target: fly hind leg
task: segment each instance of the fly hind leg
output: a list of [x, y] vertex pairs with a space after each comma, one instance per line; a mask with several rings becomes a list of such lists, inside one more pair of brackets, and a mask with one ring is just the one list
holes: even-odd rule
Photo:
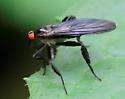
[[80, 40], [80, 38], [77, 38], [77, 40], [78, 42], [73, 41], [69, 41], [56, 43], [57, 46], [69, 46], [73, 47], [77, 46], [81, 46], [81, 51], [82, 55], [89, 67], [93, 75], [100, 81], [102, 80], [95, 74], [95, 73], [91, 65], [90, 64], [90, 59], [89, 54], [86, 48]]
[[81, 36], [77, 37], [77, 41], [81, 44], [81, 53], [86, 62], [90, 69], [93, 75], [100, 81], [102, 80], [95, 74], [95, 73], [91, 65], [91, 63], [88, 51], [87, 50], [83, 43], [80, 41], [80, 37]]

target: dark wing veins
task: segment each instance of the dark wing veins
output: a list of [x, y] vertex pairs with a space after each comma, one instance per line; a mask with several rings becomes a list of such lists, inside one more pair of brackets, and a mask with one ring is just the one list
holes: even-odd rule
[[107, 32], [115, 29], [116, 28], [116, 24], [113, 22], [105, 20], [97, 19], [77, 19], [75, 20], [67, 21], [60, 24], [57, 24], [57, 28], [56, 28], [53, 30], [54, 34], [52, 35], [82, 35], [96, 33]]
[[116, 24], [113, 22], [105, 20], [99, 19], [74, 19], [76, 20], [71, 20], [64, 22], [63, 22], [59, 24], [53, 25], [49, 25], [45, 27], [49, 28], [51, 28], [46, 31], [48, 31], [47, 35], [39, 35], [42, 37], [60, 37], [64, 38], [62, 37], [70, 38], [75, 37], [80, 35], [91, 34], [106, 32], [113, 30], [116, 28]]

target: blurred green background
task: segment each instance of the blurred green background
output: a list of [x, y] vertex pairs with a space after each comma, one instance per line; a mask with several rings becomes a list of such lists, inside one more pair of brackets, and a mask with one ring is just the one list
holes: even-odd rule
[[[125, 72], [124, 74], [125, 66], [124, 67], [125, 59], [125, 45], [124, 47], [125, 39], [125, 32], [124, 34], [125, 21], [124, 17], [125, 5], [124, 7], [125, 1], [123, 0], [62, 0], [52, 0], [54, 1], [46, 0], [0, 0], [0, 40], [1, 44], [0, 53], [0, 62], [1, 70], [0, 68], [1, 84], [1, 99], [27, 99], [30, 93], [30, 99], [76, 99], [80, 99], [81, 97], [87, 99], [101, 99], [124, 99], [125, 87]], [[117, 23], [117, 29], [113, 32], [100, 35], [94, 35], [86, 36], [82, 38], [86, 45], [91, 45], [88, 49], [90, 53], [93, 66], [99, 76], [101, 76], [103, 80], [102, 84], [92, 77], [92, 76], [87, 66], [83, 61], [79, 51], [79, 47], [75, 48], [67, 48], [63, 47], [59, 48], [59, 51], [57, 56], [56, 61], [57, 66], [63, 75], [65, 80], [68, 91], [70, 95], [68, 97], [65, 95], [61, 85], [60, 79], [54, 75], [49, 67], [46, 78], [41, 75], [43, 71], [36, 72], [40, 69], [40, 65], [32, 59], [32, 54], [35, 52], [25, 47], [24, 35], [30, 30], [33, 30], [42, 25], [58, 22], [57, 21], [67, 15], [75, 15], [82, 18], [99, 18], [111, 20]], [[25, 77], [30, 77], [26, 79], [26, 80], [29, 85], [30, 90], [24, 85], [26, 84], [23, 79]], [[29, 75], [34, 74], [31, 76]]]

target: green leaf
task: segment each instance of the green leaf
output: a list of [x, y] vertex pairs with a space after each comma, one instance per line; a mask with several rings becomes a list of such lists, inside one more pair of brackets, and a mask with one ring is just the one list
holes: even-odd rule
[[[30, 95], [28, 99], [124, 99], [125, 95], [125, 65], [124, 67], [125, 59], [125, 48], [124, 44], [125, 40], [125, 29], [124, 31], [125, 23], [124, 18], [125, 14], [124, 11], [125, 7], [124, 5], [125, 1], [123, 0], [112, 0], [108, 1], [104, 0], [89, 0], [85, 1], [81, 0], [77, 0], [75, 4], [70, 6], [61, 16], [70, 15], [75, 15], [79, 17], [99, 18], [111, 20], [115, 22], [116, 22], [117, 26], [116, 30], [112, 32], [98, 35], [92, 35], [84, 36], [82, 37], [82, 41], [87, 45], [89, 45], [88, 49], [90, 53], [92, 64], [93, 67], [97, 75], [102, 78], [102, 82], [100, 82], [96, 79], [94, 78], [82, 57], [80, 53], [80, 47], [73, 48], [63, 47], [58, 48], [58, 51], [57, 56], [55, 62], [56, 66], [60, 71], [62, 74], [65, 81], [65, 84], [69, 95], [67, 96], [64, 91], [60, 78], [55, 74], [53, 72], [50, 67], [49, 65], [47, 69], [47, 73], [44, 77], [43, 74], [42, 76], [43, 70], [41, 69], [37, 72], [33, 74], [29, 77], [24, 79], [26, 82], [28, 86]], [[60, 16], [55, 16], [55, 18], [59, 17]]]

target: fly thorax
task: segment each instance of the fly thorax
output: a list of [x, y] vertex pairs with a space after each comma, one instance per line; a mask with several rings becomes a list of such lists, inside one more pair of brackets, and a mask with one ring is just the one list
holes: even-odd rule
[[41, 42], [45, 44], [52, 45], [50, 44], [55, 44], [56, 43], [55, 39], [42, 39]]
[[55, 39], [51, 39], [47, 38], [49, 39], [42, 39], [41, 42], [45, 44], [51, 45], [55, 45], [55, 43], [60, 42], [62, 42], [66, 39], [59, 38]]

